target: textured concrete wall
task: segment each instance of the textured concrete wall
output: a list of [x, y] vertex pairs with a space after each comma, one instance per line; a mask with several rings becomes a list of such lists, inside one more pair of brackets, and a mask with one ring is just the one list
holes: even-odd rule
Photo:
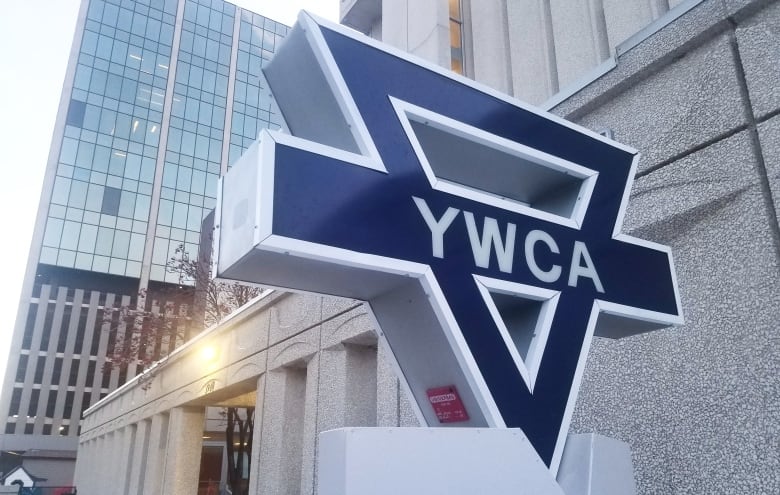
[[780, 239], [777, 219], [780, 189], [780, 85], [780, 2], [708, 0], [618, 59], [618, 67], [559, 106], [555, 112], [594, 129], [612, 128], [616, 139], [643, 152], [623, 231], [673, 247], [687, 325], [618, 341], [595, 339], [573, 423], [574, 431], [599, 432], [631, 443], [639, 493], [780, 494], [780, 334]]

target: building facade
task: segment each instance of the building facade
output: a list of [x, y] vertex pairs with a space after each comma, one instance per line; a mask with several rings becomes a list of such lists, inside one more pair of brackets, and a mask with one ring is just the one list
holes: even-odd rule
[[76, 451], [81, 413], [137, 372], [132, 364], [127, 371], [103, 370], [106, 354], [119, 339], [108, 322], [116, 307], [137, 305], [139, 293], [146, 293], [150, 305], [156, 290], [180, 284], [179, 274], [166, 272], [166, 264], [180, 245], [192, 256], [197, 254], [203, 217], [214, 208], [217, 180], [266, 127], [280, 127], [260, 71], [289, 27], [221, 0], [82, 0], [46, 171], [40, 205], [0, 402], [0, 448], [11, 451]]
[[[780, 233], [777, 196], [780, 192], [780, 94], [778, 90], [780, 2], [763, 0], [630, 1], [584, 0], [463, 1], [458, 6], [444, 0], [342, 1], [343, 23], [440, 65], [454, 69], [638, 149], [642, 154], [622, 232], [673, 247], [686, 325], [615, 340], [594, 338], [572, 424], [572, 432], [595, 432], [622, 440], [631, 445], [637, 493], [771, 494], [780, 491], [780, 391], [777, 322], [780, 315]], [[419, 424], [375, 337], [367, 309], [357, 301], [273, 292], [177, 350], [146, 390], [131, 382], [88, 411], [80, 440], [77, 475], [80, 493], [97, 493], [118, 475], [128, 494], [157, 492], [141, 482], [140, 472], [171, 493], [190, 493], [197, 475], [205, 407], [232, 402], [257, 407], [249, 493], [313, 493], [317, 485], [317, 433], [343, 426], [409, 426]], [[95, 479], [88, 471], [94, 464], [117, 470]], [[133, 458], [129, 469], [116, 468], [110, 459]], [[209, 362], [203, 360], [203, 347], [221, 349]]]

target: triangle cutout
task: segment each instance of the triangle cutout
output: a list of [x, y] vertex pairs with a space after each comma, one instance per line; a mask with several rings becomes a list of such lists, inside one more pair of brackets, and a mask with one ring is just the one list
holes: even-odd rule
[[482, 296], [521, 375], [532, 393], [546, 343], [560, 292], [475, 275], [475, 280]]

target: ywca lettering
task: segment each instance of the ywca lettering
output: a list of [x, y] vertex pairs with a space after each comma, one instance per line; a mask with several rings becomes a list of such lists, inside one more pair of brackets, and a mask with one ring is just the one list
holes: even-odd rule
[[[517, 229], [515, 224], [508, 222], [505, 229], [506, 235], [502, 238], [497, 219], [485, 216], [480, 234], [474, 215], [470, 212], [463, 211], [467, 232], [476, 266], [489, 269], [491, 251], [495, 251], [499, 270], [505, 273], [512, 273], [513, 268]], [[558, 281], [563, 274], [563, 266], [555, 264], [546, 269], [539, 266], [534, 255], [537, 244], [555, 254], [560, 254], [560, 249], [554, 238], [545, 231], [536, 229], [528, 232], [524, 240], [524, 258], [530, 272], [541, 282], [552, 283]], [[436, 219], [424, 199], [412, 197], [416, 205], [431, 233], [432, 247], [432, 255], [437, 258], [444, 258], [444, 235], [461, 211], [450, 206], [440, 218]], [[589, 278], [598, 292], [604, 293], [604, 289], [585, 243], [580, 241], [574, 241], [571, 260], [569, 265], [567, 285], [577, 287], [580, 278]]]

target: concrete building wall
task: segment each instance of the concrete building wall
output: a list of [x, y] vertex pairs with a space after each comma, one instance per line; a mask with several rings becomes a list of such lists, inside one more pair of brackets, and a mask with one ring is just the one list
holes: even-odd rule
[[595, 338], [573, 424], [575, 431], [596, 431], [628, 441], [633, 449], [639, 493], [776, 493], [779, 489], [780, 385], [776, 378], [780, 359], [777, 322], [780, 315], [780, 239], [777, 220], [780, 179], [777, 156], [780, 143], [780, 95], [777, 91], [780, 2], [706, 2], [620, 57], [617, 67], [553, 109], [556, 113], [593, 129], [611, 129], [616, 140], [638, 148], [643, 154], [624, 226], [625, 232], [672, 246], [687, 325], [616, 342]]

